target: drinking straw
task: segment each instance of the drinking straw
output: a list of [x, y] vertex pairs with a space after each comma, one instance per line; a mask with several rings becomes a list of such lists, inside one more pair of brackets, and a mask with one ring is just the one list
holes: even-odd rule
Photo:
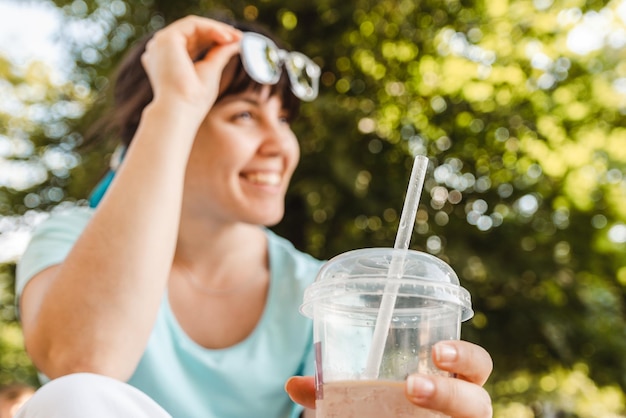
[[402, 277], [404, 260], [408, 250], [418, 208], [429, 158], [420, 155], [415, 157], [400, 220], [399, 227], [394, 245], [394, 249], [402, 251], [394, 251], [388, 272], [387, 279], [380, 305], [364, 374], [365, 379], [377, 379], [382, 361], [384, 348], [391, 323], [399, 285], [396, 280]]

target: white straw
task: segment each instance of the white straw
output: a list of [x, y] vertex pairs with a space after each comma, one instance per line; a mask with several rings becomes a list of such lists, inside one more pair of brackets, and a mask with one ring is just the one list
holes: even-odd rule
[[429, 160], [424, 156], [416, 156], [414, 162], [400, 219], [399, 227], [393, 249], [404, 251], [394, 251], [389, 269], [386, 283], [381, 301], [372, 339], [372, 343], [368, 357], [364, 377], [368, 379], [377, 379], [382, 361], [384, 348], [391, 323], [399, 285], [394, 279], [398, 279], [402, 277], [404, 260], [407, 252], [415, 221], [416, 214]]

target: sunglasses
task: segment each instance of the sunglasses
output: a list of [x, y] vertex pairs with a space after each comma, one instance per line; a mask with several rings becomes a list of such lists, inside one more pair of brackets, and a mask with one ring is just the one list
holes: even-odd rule
[[280, 48], [270, 39], [255, 32], [245, 32], [241, 41], [241, 61], [246, 72], [255, 82], [267, 85], [272, 85], [277, 83], [282, 72], [282, 66], [284, 65], [289, 78], [291, 90], [295, 96], [304, 101], [311, 101], [317, 97], [321, 70], [319, 66], [304, 54], [297, 52], [289, 52]]

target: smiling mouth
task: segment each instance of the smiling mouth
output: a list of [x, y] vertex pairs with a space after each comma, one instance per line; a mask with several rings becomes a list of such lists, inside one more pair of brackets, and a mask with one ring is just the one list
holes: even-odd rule
[[254, 184], [270, 186], [278, 186], [281, 181], [281, 175], [277, 173], [265, 172], [258, 172], [256, 173], [246, 173], [242, 175], [245, 179]]

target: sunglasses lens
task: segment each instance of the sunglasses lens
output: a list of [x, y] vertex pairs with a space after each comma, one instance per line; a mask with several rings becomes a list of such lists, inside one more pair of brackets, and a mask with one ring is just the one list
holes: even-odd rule
[[246, 33], [242, 39], [241, 44], [241, 54], [242, 62], [246, 71], [251, 78], [257, 82], [263, 84], [273, 84], [277, 82], [280, 76], [280, 60], [279, 51], [276, 45], [269, 39], [263, 36], [252, 33]]
[[315, 99], [318, 93], [318, 84], [321, 71], [318, 65], [304, 55], [298, 52], [290, 52], [289, 58], [286, 62], [287, 71], [289, 75], [292, 90], [296, 96], [303, 100], [309, 101]]
[[319, 66], [309, 58], [298, 52], [289, 52], [279, 49], [272, 40], [262, 35], [252, 32], [246, 32], [243, 37], [241, 43], [241, 58], [245, 71], [255, 81], [261, 84], [276, 84], [280, 78], [282, 65], [285, 64], [289, 78], [291, 89], [295, 96], [302, 100], [309, 101], [317, 98], [319, 81], [321, 71]]

